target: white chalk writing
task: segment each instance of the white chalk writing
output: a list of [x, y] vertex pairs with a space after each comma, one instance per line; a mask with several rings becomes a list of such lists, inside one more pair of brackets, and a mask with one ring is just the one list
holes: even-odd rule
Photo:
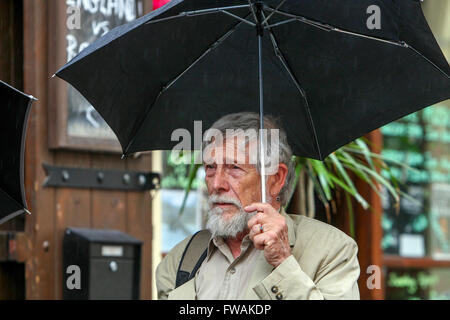
[[136, 0], [66, 0], [66, 4], [71, 7], [76, 7], [81, 8], [85, 11], [94, 14], [100, 13], [107, 17], [115, 16], [120, 19], [124, 19], [128, 22], [135, 20], [137, 17], [137, 12]]

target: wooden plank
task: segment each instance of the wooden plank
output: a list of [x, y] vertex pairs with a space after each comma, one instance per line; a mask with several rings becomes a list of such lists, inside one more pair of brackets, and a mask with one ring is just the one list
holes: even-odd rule
[[[66, 188], [57, 188], [55, 196], [55, 211], [56, 215], [55, 230], [55, 236], [54, 240], [55, 246], [55, 299], [62, 299], [63, 260], [63, 240], [65, 229], [69, 227], [78, 227], [89, 228], [91, 221], [91, 190], [74, 189]], [[56, 154], [56, 165], [60, 165], [76, 167], [90, 167], [90, 154], [83, 153], [60, 152]]]
[[[92, 218], [91, 225], [93, 228], [110, 229], [114, 229], [124, 231], [127, 229], [127, 201], [126, 194], [121, 191], [92, 190]], [[122, 160], [118, 155], [114, 156], [98, 154], [92, 155], [92, 168], [126, 170], [126, 161]]]
[[[54, 44], [49, 42], [54, 37], [49, 37], [51, 25], [46, 24], [51, 14], [48, 9], [55, 9], [55, 1], [35, 0], [24, 0], [24, 50], [25, 54], [24, 73], [24, 91], [38, 97], [39, 101], [35, 104], [30, 117], [26, 146], [25, 182], [28, 202], [32, 215], [25, 218], [25, 235], [17, 245], [21, 248], [17, 255], [26, 262], [25, 275], [26, 299], [50, 299], [61, 298], [62, 260], [62, 238], [64, 229], [68, 226], [117, 229], [127, 231], [136, 237], [144, 240], [142, 276], [142, 298], [150, 298], [151, 250], [151, 223], [150, 200], [147, 193], [131, 193], [90, 190], [69, 190], [49, 188], [43, 189], [42, 184], [45, 179], [45, 173], [42, 167], [42, 163], [100, 168], [126, 169], [126, 162], [121, 160], [119, 156], [103, 155], [91, 156], [87, 153], [49, 152], [48, 124], [53, 121], [57, 121], [47, 107], [53, 103], [47, 93], [52, 90], [50, 76], [54, 73], [55, 64], [48, 65], [55, 57]], [[130, 164], [130, 168], [147, 168], [147, 160], [138, 160]]]
[[450, 268], [450, 260], [436, 260], [429, 257], [419, 258], [409, 258], [393, 255], [383, 255], [383, 265], [387, 267], [400, 268], [405, 269], [410, 268], [414, 269], [431, 268]]
[[[355, 230], [357, 243], [359, 248], [358, 257], [360, 265], [361, 274], [358, 282], [360, 291], [361, 299], [368, 300], [377, 300], [384, 299], [384, 284], [382, 272], [380, 272], [381, 280], [381, 289], [369, 289], [367, 285], [367, 280], [373, 273], [367, 273], [368, 267], [372, 265], [382, 268], [382, 253], [381, 244], [382, 236], [381, 221], [382, 209], [381, 200], [375, 192], [370, 187], [370, 186], [361, 180], [357, 180], [356, 186], [362, 196], [370, 203], [372, 210], [364, 210], [360, 205], [355, 203]], [[382, 138], [380, 130], [376, 130], [366, 136], [372, 143], [372, 152], [380, 153], [382, 148]]]
[[26, 163], [25, 180], [28, 202], [32, 215], [27, 216], [25, 222], [25, 231], [27, 235], [26, 284], [26, 299], [54, 299], [55, 260], [54, 249], [54, 190], [41, 188], [45, 177], [45, 173], [41, 166], [42, 162], [53, 163], [53, 155], [48, 152], [47, 119], [47, 109], [48, 101], [47, 96], [49, 76], [47, 65], [47, 38], [49, 31], [47, 27], [48, 15], [47, 0], [24, 0], [24, 91], [39, 98], [34, 105], [30, 118], [26, 147]]
[[[151, 207], [151, 200], [149, 192], [127, 192], [127, 210], [128, 214], [127, 219], [127, 232], [133, 236], [143, 241], [141, 257], [141, 290], [140, 295], [141, 299], [151, 300], [152, 294], [151, 296], [152, 256], [152, 230]], [[137, 159], [131, 158], [127, 160], [127, 170], [134, 170], [151, 171], [151, 159], [150, 155], [145, 155]]]
[[[21, 1], [8, 0], [4, 0], [0, 2], [0, 79], [6, 82], [19, 90], [23, 90], [23, 74], [22, 70], [23, 58], [23, 29], [22, 12], [23, 10]], [[1, 225], [0, 226], [0, 230], [7, 231], [24, 231], [24, 216], [19, 216]]]
[[0, 79], [21, 90], [23, 89], [23, 73], [21, 68], [23, 61], [23, 45], [22, 30], [23, 26], [22, 17], [22, 6], [21, 1], [5, 0], [0, 2], [0, 50], [2, 54], [0, 56]]

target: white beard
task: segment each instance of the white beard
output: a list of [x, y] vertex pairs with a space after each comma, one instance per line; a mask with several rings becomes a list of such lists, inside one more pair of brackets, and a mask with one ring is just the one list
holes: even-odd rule
[[[236, 199], [223, 196], [211, 195], [209, 198], [210, 209], [208, 213], [208, 218], [206, 228], [211, 232], [213, 237], [220, 236], [226, 238], [234, 238], [240, 233], [247, 229], [247, 224], [249, 220], [257, 212], [248, 213], [244, 210], [241, 203]], [[224, 218], [224, 210], [221, 208], [212, 208], [212, 205], [218, 202], [227, 203], [231, 203], [237, 206], [239, 211], [230, 218]]]

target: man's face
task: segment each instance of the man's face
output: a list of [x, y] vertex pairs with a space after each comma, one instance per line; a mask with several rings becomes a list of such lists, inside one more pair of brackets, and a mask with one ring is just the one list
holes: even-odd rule
[[[255, 166], [250, 160], [249, 151], [253, 152], [256, 141], [251, 141], [244, 145], [239, 138], [234, 139], [224, 140], [223, 144], [211, 145], [210, 153], [205, 158], [206, 185], [211, 199], [217, 198], [211, 204], [211, 209], [220, 209], [221, 215], [223, 219], [228, 220], [236, 214], [241, 212], [242, 208], [252, 203], [261, 201], [261, 192], [260, 175]], [[241, 209], [231, 201], [225, 199], [231, 199], [241, 204]]]

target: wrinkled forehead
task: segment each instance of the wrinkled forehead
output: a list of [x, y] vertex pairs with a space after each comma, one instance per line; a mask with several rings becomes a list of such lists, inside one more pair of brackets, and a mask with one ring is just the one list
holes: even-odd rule
[[255, 165], [257, 162], [258, 148], [258, 142], [256, 134], [229, 133], [224, 137], [213, 137], [210, 142], [203, 151], [203, 160], [205, 164], [210, 164], [214, 163], [219, 164], [246, 164]]

